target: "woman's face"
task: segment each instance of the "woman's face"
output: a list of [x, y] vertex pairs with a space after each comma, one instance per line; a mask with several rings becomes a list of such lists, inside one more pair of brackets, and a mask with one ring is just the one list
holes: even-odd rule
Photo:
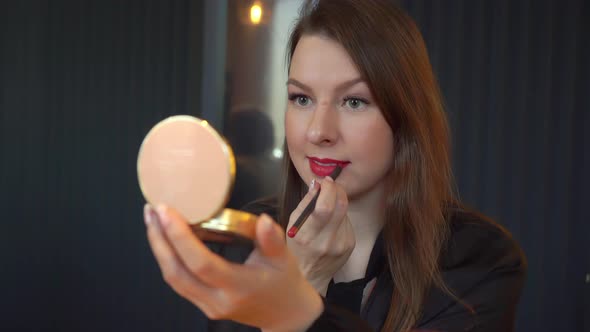
[[337, 181], [344, 186], [350, 200], [382, 188], [381, 181], [392, 166], [393, 158], [393, 133], [375, 102], [367, 85], [362, 79], [352, 60], [342, 46], [334, 41], [320, 35], [311, 35], [300, 38], [293, 55], [287, 84], [289, 100], [285, 120], [285, 128], [288, 150], [292, 161], [302, 180], [309, 184], [312, 179], [321, 179], [332, 171], [338, 164], [344, 167]]

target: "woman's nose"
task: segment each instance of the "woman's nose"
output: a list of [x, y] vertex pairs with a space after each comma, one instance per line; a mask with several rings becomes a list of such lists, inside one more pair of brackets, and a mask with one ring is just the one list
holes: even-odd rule
[[339, 136], [338, 127], [338, 113], [334, 106], [327, 104], [320, 104], [313, 112], [313, 114], [307, 130], [307, 138], [311, 143], [319, 145], [333, 145], [337, 140]]

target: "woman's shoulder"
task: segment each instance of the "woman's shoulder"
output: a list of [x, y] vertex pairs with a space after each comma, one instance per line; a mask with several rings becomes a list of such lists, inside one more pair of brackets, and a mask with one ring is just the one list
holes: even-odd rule
[[441, 330], [513, 331], [516, 308], [523, 288], [526, 271], [526, 259], [519, 245], [505, 228], [482, 214], [464, 207], [455, 207], [447, 211], [450, 224], [450, 232], [447, 244], [441, 254], [440, 264], [441, 274], [444, 284], [453, 295], [436, 287], [432, 289], [424, 304], [423, 316], [419, 325], [422, 328]]
[[504, 266], [508, 265], [523, 271], [526, 269], [526, 260], [522, 249], [508, 230], [490, 218], [472, 209], [462, 206], [454, 206], [448, 210], [450, 233], [446, 248], [442, 251], [441, 264], [442, 271], [459, 266], [469, 265], [473, 267], [488, 268], [492, 269], [500, 265]]

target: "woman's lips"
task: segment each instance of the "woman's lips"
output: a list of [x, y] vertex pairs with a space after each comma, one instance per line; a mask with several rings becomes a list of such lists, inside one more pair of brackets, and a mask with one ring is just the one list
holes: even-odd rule
[[313, 173], [318, 176], [323, 177], [330, 175], [338, 165], [339, 166], [344, 169], [351, 162], [347, 161], [336, 160], [327, 158], [322, 158], [308, 157], [310, 168]]

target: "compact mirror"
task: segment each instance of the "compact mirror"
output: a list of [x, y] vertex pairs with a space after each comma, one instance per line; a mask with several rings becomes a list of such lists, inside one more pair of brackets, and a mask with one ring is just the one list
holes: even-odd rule
[[255, 227], [257, 216], [241, 211], [225, 208], [232, 192], [236, 170], [235, 159], [232, 149], [223, 137], [205, 121], [188, 115], [178, 115], [167, 118], [155, 125], [144, 138], [138, 154], [137, 167], [139, 184], [145, 200], [152, 205], [164, 204], [177, 210], [188, 220], [197, 236], [203, 241], [226, 244], [242, 244], [252, 246], [255, 238]]

